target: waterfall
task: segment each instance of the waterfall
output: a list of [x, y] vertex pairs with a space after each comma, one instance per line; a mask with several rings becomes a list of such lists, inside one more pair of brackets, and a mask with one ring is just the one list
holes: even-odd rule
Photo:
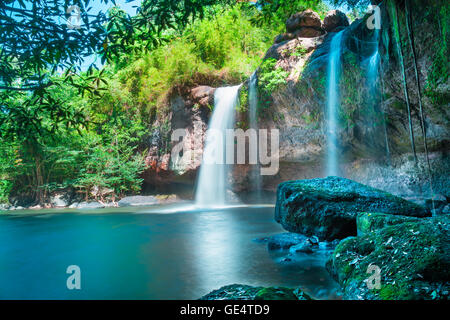
[[[249, 124], [251, 129], [258, 130], [257, 109], [258, 103], [257, 83], [258, 79], [255, 71], [251, 77], [249, 81], [249, 87], [248, 91], [249, 97]], [[262, 177], [260, 173], [260, 166], [261, 165], [257, 164], [252, 166], [251, 179], [251, 183], [253, 184], [253, 188], [256, 192], [256, 201], [259, 202], [262, 200], [261, 194], [262, 188]]]
[[341, 31], [335, 35], [331, 41], [329, 55], [327, 75], [327, 118], [328, 122], [327, 131], [327, 176], [334, 176], [338, 175], [337, 137], [338, 113], [340, 101], [339, 96], [339, 78], [340, 74], [341, 44], [343, 33], [343, 31]]
[[[386, 120], [386, 116], [381, 105], [382, 99], [381, 94], [377, 88], [377, 81], [379, 76], [380, 56], [378, 47], [379, 37], [379, 31], [377, 28], [374, 33], [374, 37], [376, 45], [375, 50], [373, 54], [369, 59], [367, 73], [367, 79], [369, 87], [370, 100], [374, 101], [373, 106], [373, 112], [376, 117], [377, 112], [381, 113], [381, 121], [383, 128], [386, 157], [388, 164], [390, 163], [390, 153], [388, 140]], [[376, 123], [378, 119], [373, 119], [372, 123]]]
[[214, 99], [214, 108], [206, 135], [202, 164], [201, 164], [195, 197], [196, 205], [200, 207], [207, 207], [222, 206], [226, 204], [226, 196], [228, 188], [228, 166], [225, 161], [226, 153], [225, 133], [227, 129], [234, 129], [234, 120], [235, 107], [238, 101], [239, 86], [218, 88], [215, 92]]

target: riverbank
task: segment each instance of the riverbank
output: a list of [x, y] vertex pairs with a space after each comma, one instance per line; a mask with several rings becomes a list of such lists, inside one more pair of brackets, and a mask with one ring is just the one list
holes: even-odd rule
[[151, 206], [172, 204], [177, 203], [181, 203], [185, 201], [175, 194], [157, 194], [159, 195], [140, 196], [142, 195], [128, 196], [123, 198], [118, 201], [105, 202], [101, 201], [85, 201], [65, 202], [61, 196], [53, 197], [50, 203], [27, 206], [17, 206], [5, 204], [0, 204], [0, 211], [34, 210], [59, 209], [99, 209], [108, 208], [131, 207], [136, 207]]

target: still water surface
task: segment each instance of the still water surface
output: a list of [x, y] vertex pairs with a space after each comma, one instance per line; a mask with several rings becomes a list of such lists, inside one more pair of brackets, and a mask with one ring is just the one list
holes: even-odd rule
[[[196, 299], [207, 293], [224, 285], [239, 283], [252, 285], [271, 286], [303, 287], [308, 292], [318, 298], [335, 298], [336, 285], [324, 268], [325, 255], [306, 255], [302, 258], [288, 263], [282, 261], [285, 252], [269, 252], [265, 244], [252, 240], [285, 231], [274, 221], [273, 207], [242, 207], [237, 208], [203, 211], [188, 210], [181, 212], [159, 214], [141, 209], [104, 209], [81, 212], [65, 210], [34, 213], [22, 212], [16, 215], [0, 215], [0, 299]], [[78, 265], [81, 270], [81, 290], [68, 290], [66, 286], [68, 265]]]

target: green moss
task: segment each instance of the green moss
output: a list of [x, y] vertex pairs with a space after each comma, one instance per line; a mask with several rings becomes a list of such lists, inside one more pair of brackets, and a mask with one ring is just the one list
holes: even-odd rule
[[304, 57], [307, 53], [308, 52], [307, 49], [301, 46], [297, 46], [294, 50], [292, 54], [292, 56], [300, 57]]
[[244, 87], [239, 91], [239, 102], [236, 107], [236, 110], [241, 113], [245, 113], [248, 111], [249, 105], [249, 100], [248, 89]]
[[282, 86], [286, 84], [286, 78], [288, 77], [289, 73], [280, 67], [276, 67], [277, 60], [273, 58], [268, 58], [263, 61], [260, 67], [259, 72], [259, 85], [260, 91], [262, 91], [265, 95], [270, 96], [274, 91], [278, 89]]
[[396, 285], [389, 284], [385, 285], [382, 285], [378, 292], [377, 293], [382, 300], [408, 300], [412, 299], [414, 295], [408, 290], [406, 286], [402, 286]]
[[269, 288], [264, 288], [259, 291], [258, 292], [255, 297], [255, 300], [298, 300], [292, 289], [281, 287], [267, 287]]
[[[347, 297], [361, 296], [384, 300], [399, 299], [430, 299], [437, 295], [440, 287], [448, 278], [450, 273], [446, 250], [448, 244], [449, 218], [444, 216], [433, 218], [412, 218], [406, 217], [406, 222], [385, 226], [362, 236], [345, 239], [337, 246], [331, 258], [327, 263], [327, 267], [343, 287]], [[366, 271], [369, 265], [377, 265], [381, 270], [381, 288], [377, 290], [369, 290], [364, 282], [369, 276]], [[402, 217], [394, 216], [391, 222], [395, 222]], [[369, 214], [378, 217], [387, 215]], [[447, 289], [441, 291], [448, 294]]]
[[380, 213], [369, 213], [363, 212], [358, 214], [357, 219], [357, 224], [358, 234], [368, 234], [374, 232], [387, 226], [392, 225], [398, 224], [406, 222], [417, 221], [420, 219], [418, 218], [405, 216], [395, 215]]
[[435, 90], [440, 83], [446, 83], [449, 75], [449, 65], [448, 56], [449, 56], [447, 39], [448, 27], [448, 23], [450, 12], [448, 5], [442, 4], [441, 5], [437, 4], [437, 6], [433, 6], [430, 10], [433, 10], [431, 15], [432, 19], [431, 23], [437, 27], [440, 27], [440, 33], [442, 36], [440, 40], [435, 42], [434, 47], [435, 54], [432, 65], [428, 74], [427, 81], [425, 87], [425, 95], [429, 97], [432, 103], [437, 105], [446, 104], [449, 98], [449, 94], [439, 93]]

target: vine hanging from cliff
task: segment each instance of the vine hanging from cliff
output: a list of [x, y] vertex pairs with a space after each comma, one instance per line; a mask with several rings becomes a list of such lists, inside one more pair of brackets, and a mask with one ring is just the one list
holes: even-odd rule
[[396, 45], [399, 58], [399, 61], [402, 72], [403, 87], [408, 116], [409, 129], [411, 146], [414, 157], [415, 162], [417, 165], [417, 159], [415, 143], [413, 128], [412, 123], [411, 110], [410, 101], [407, 84], [406, 73], [404, 61], [403, 48], [402, 50], [399, 28], [399, 21], [397, 9], [397, 5], [392, 1], [389, 2], [391, 9], [392, 13], [392, 17], [394, 40]]
[[[428, 173], [430, 181], [430, 187], [432, 195], [433, 193], [433, 183], [431, 167], [429, 157], [427, 139], [426, 129], [425, 125], [423, 108], [421, 88], [419, 74], [417, 64], [417, 59], [414, 41], [414, 36], [412, 22], [411, 23], [410, 5], [409, 0], [405, 0], [405, 14], [407, 31], [409, 43], [413, 61], [418, 99], [420, 113], [420, 117], [424, 148], [426, 158]], [[433, 202], [433, 208], [434, 206], [434, 200]]]

